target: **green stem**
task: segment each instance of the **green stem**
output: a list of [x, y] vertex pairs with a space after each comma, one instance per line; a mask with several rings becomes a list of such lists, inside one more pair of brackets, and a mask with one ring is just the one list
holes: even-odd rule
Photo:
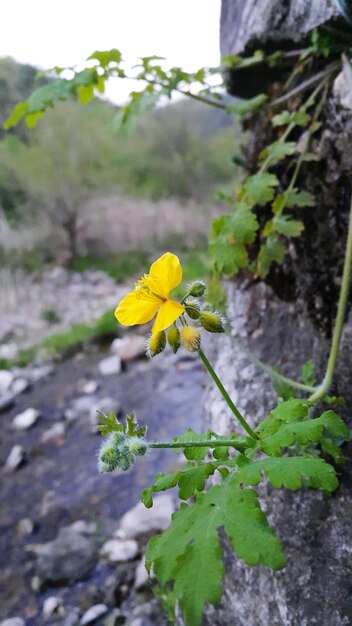
[[258, 435], [249, 425], [245, 419], [235, 405], [224, 387], [212, 366], [207, 358], [201, 349], [199, 349], [198, 353], [203, 363], [219, 390], [225, 401], [230, 409], [242, 426], [250, 436], [254, 439], [259, 439]]
[[209, 448], [220, 447], [232, 447], [241, 452], [248, 448], [247, 447], [234, 442], [234, 440], [228, 439], [224, 439], [222, 440], [209, 440], [199, 441], [165, 442], [151, 442], [147, 444], [149, 448], [159, 448], [166, 449], [171, 448], [175, 449], [186, 448], [196, 448], [205, 447]]
[[330, 388], [333, 378], [335, 370], [337, 358], [340, 346], [341, 338], [349, 294], [352, 268], [352, 199], [349, 217], [348, 236], [343, 271], [341, 287], [338, 304], [336, 320], [332, 338], [332, 342], [328, 361], [325, 375], [322, 383], [315, 392], [310, 396], [309, 401], [315, 403], [324, 397]]

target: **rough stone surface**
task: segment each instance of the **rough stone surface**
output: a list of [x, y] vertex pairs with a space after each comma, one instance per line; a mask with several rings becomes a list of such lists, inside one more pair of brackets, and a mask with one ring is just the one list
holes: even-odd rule
[[43, 605], [42, 611], [45, 618], [50, 618], [54, 615], [58, 615], [62, 610], [62, 601], [60, 597], [54, 596], [49, 596], [51, 597], [46, 598]]
[[141, 535], [164, 530], [169, 526], [171, 520], [171, 516], [175, 509], [174, 499], [167, 494], [154, 497], [154, 506], [150, 509], [146, 509], [144, 505], [140, 502], [136, 505], [121, 518], [119, 530], [125, 533], [127, 537], [137, 537]]
[[13, 617], [15, 618], [10, 618], [0, 622], [0, 626], [25, 626], [25, 622], [22, 618], [18, 617]]
[[124, 541], [117, 539], [111, 539], [104, 544], [101, 551], [102, 555], [106, 558], [112, 563], [123, 562], [127, 561], [132, 560], [136, 557], [139, 552], [139, 547], [136, 541], [132, 539]]
[[143, 588], [147, 585], [149, 580], [149, 576], [145, 565], [145, 558], [144, 556], [138, 564], [135, 573], [135, 577], [134, 586], [137, 591]]
[[0, 370], [0, 392], [5, 392], [9, 390], [14, 379], [14, 375], [11, 371], [5, 370]]
[[[348, 579], [351, 565], [352, 528], [350, 522], [352, 511], [352, 484], [349, 469], [345, 467], [339, 491], [329, 499], [319, 492], [310, 491], [294, 493], [283, 490], [275, 491], [267, 486], [260, 488], [261, 501], [272, 525], [282, 539], [288, 563], [284, 570], [277, 572], [261, 567], [252, 568], [235, 558], [231, 550], [225, 545], [226, 575], [222, 600], [218, 605], [207, 609], [204, 625], [215, 626], [298, 626], [346, 626], [351, 624], [352, 604]], [[287, 375], [297, 379], [301, 365], [310, 357], [316, 363], [318, 380], [322, 374], [328, 351], [328, 343], [313, 326], [303, 311], [303, 305], [285, 303], [274, 297], [269, 287], [259, 284], [247, 290], [233, 285], [229, 288], [229, 317], [232, 323], [233, 339], [221, 337], [216, 369], [238, 407], [254, 426], [277, 402], [269, 375], [253, 366], [237, 343], [245, 343], [258, 357]], [[210, 386], [206, 400], [207, 421], [204, 425], [222, 433], [239, 429], [215, 388]], [[344, 331], [339, 370], [334, 393], [345, 395], [347, 407], [351, 404], [350, 376], [352, 325], [352, 316]], [[350, 421], [348, 410], [343, 417]]]
[[17, 430], [25, 430], [35, 425], [41, 415], [40, 411], [39, 411], [31, 407], [16, 416], [13, 420], [13, 428]]
[[80, 534], [69, 528], [61, 530], [57, 538], [53, 541], [43, 544], [29, 546], [32, 552], [33, 551], [37, 557], [37, 571], [42, 580], [52, 583], [60, 584], [65, 583], [71, 583], [81, 579], [88, 575], [96, 564], [98, 555], [95, 543], [90, 539]]
[[101, 360], [98, 366], [99, 372], [104, 376], [108, 376], [118, 374], [121, 370], [121, 360], [118, 355], [114, 355], [105, 358]]

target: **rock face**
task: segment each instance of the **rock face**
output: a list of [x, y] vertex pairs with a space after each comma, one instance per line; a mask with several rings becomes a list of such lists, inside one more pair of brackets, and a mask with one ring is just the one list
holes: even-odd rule
[[[350, 522], [352, 510], [352, 482], [345, 465], [339, 490], [329, 499], [321, 493], [312, 491], [291, 492], [263, 487], [260, 492], [262, 504], [268, 515], [270, 522], [282, 539], [288, 563], [284, 570], [275, 572], [263, 567], [252, 568], [235, 558], [231, 550], [225, 545], [226, 572], [223, 597], [219, 605], [208, 608], [204, 624], [208, 626], [298, 626], [313, 626], [346, 626], [352, 623], [352, 605], [347, 574], [351, 569], [352, 528]], [[229, 291], [229, 317], [232, 323], [233, 339], [222, 338], [216, 369], [240, 410], [256, 425], [277, 402], [268, 374], [252, 365], [237, 343], [243, 342], [261, 359], [279, 369], [283, 373], [297, 379], [301, 364], [312, 357], [321, 375], [326, 359], [328, 344], [310, 322], [299, 302], [294, 305], [285, 303], [274, 297], [269, 287], [260, 284], [248, 289], [232, 286]], [[204, 425], [222, 434], [234, 429], [240, 431], [215, 387], [209, 389], [206, 402], [208, 422]], [[344, 331], [339, 374], [334, 392], [345, 395], [347, 407], [351, 405], [352, 395], [346, 377], [350, 371], [352, 316]]]

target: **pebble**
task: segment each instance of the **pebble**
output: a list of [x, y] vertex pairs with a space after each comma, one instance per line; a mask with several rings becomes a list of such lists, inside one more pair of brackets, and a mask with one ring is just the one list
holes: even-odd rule
[[9, 344], [4, 344], [0, 346], [0, 357], [7, 360], [11, 361], [15, 359], [18, 353], [18, 348], [16, 344], [14, 343], [7, 343]]
[[33, 426], [37, 421], [41, 415], [40, 411], [39, 411], [31, 407], [16, 416], [13, 420], [13, 427], [17, 430], [25, 430]]
[[127, 537], [134, 538], [152, 532], [165, 530], [169, 525], [171, 520], [171, 516], [175, 509], [173, 498], [169, 495], [160, 495], [155, 497], [153, 507], [147, 510], [141, 502], [138, 503], [121, 518], [119, 529], [125, 532]]
[[3, 392], [7, 392], [10, 388], [14, 380], [14, 375], [11, 371], [5, 370], [0, 370], [0, 391]]
[[71, 410], [78, 416], [83, 416], [89, 414], [90, 412], [95, 406], [98, 400], [95, 396], [91, 395], [83, 395], [73, 399], [71, 406]]
[[80, 621], [80, 626], [84, 626], [93, 622], [108, 612], [108, 607], [104, 604], [98, 604], [93, 606], [85, 612]]
[[57, 614], [55, 615], [62, 613], [62, 601], [60, 597], [52, 596], [47, 598], [44, 602], [42, 611], [43, 615], [45, 618], [49, 618], [54, 615]]
[[97, 391], [99, 387], [99, 383], [97, 381], [93, 380], [85, 383], [82, 390], [84, 394], [95, 394]]
[[29, 518], [24, 518], [19, 521], [17, 527], [19, 534], [23, 536], [32, 534], [34, 529], [34, 525], [33, 521]]
[[149, 580], [149, 576], [147, 570], [145, 566], [145, 558], [144, 556], [138, 564], [136, 569], [135, 574], [134, 586], [137, 591], [143, 588], [147, 585]]
[[124, 541], [119, 539], [111, 539], [104, 544], [101, 551], [102, 555], [111, 563], [124, 562], [132, 560], [136, 557], [139, 552], [139, 547], [136, 541], [132, 539]]
[[19, 468], [23, 463], [25, 459], [25, 450], [21, 445], [17, 444], [12, 447], [12, 448], [8, 457], [5, 464], [5, 470], [10, 472], [15, 470]]
[[60, 422], [58, 422], [48, 429], [43, 432], [41, 436], [40, 441], [43, 445], [44, 444], [54, 439], [58, 439], [64, 437], [66, 428], [65, 427], [64, 423]]
[[118, 355], [122, 362], [131, 362], [139, 358], [146, 356], [146, 341], [144, 337], [140, 335], [135, 334], [131, 334], [126, 336], [122, 338], [118, 338], [113, 341], [111, 345], [111, 351]]
[[13, 395], [9, 393], [5, 394], [2, 394], [0, 398], [0, 412], [2, 412], [6, 411], [12, 407], [14, 403], [15, 399]]
[[15, 395], [19, 395], [23, 393], [29, 389], [30, 387], [28, 380], [24, 378], [18, 378], [13, 381], [13, 382], [11, 386], [11, 392], [15, 394]]
[[18, 617], [14, 617], [14, 618], [5, 619], [5, 620], [0, 622], [0, 626], [25, 626], [25, 622], [22, 618]]
[[118, 355], [114, 355], [105, 358], [99, 362], [98, 367], [100, 373], [104, 376], [108, 376], [112, 375], [117, 374], [121, 371], [121, 360]]
[[87, 535], [91, 535], [95, 533], [97, 529], [97, 527], [96, 523], [92, 522], [88, 522], [84, 520], [77, 520], [67, 527], [76, 532], [80, 534]]

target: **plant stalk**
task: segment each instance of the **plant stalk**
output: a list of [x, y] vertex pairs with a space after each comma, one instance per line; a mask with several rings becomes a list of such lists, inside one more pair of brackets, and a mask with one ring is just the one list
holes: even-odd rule
[[257, 433], [251, 428], [245, 419], [235, 405], [220, 380], [212, 366], [202, 350], [199, 348], [198, 353], [203, 363], [211, 377], [218, 388], [225, 401], [236, 418], [242, 426], [250, 436], [252, 438], [257, 440], [259, 437]]
[[165, 442], [152, 442], [147, 444], [149, 448], [159, 448], [166, 449], [170, 448], [174, 449], [187, 448], [196, 448], [205, 447], [209, 448], [220, 447], [232, 447], [241, 452], [248, 448], [247, 447], [237, 443], [231, 439], [226, 439], [222, 440], [209, 440], [199, 441]]
[[348, 234], [343, 270], [341, 287], [338, 304], [337, 313], [332, 339], [331, 347], [325, 375], [322, 383], [314, 393], [309, 398], [310, 402], [315, 403], [324, 397], [330, 388], [333, 378], [335, 370], [337, 358], [340, 346], [341, 338], [349, 294], [352, 268], [352, 199], [351, 204], [349, 217]]

